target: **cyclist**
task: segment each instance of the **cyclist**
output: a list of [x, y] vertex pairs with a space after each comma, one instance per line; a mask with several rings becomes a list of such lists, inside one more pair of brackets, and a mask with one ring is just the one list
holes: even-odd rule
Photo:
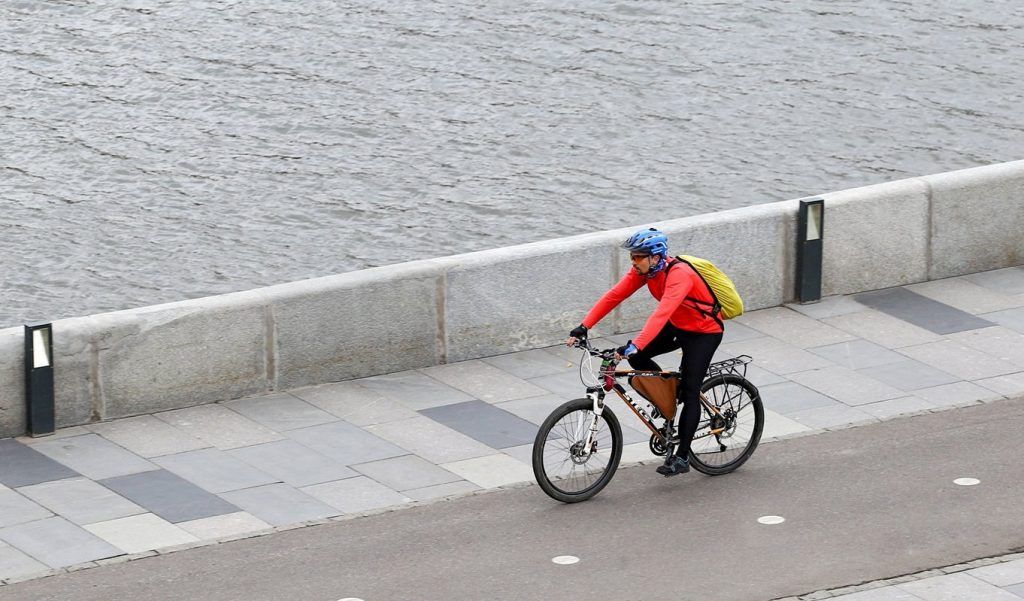
[[[720, 313], [712, 313], [702, 307], [713, 305], [714, 299], [706, 284], [695, 270], [668, 255], [667, 235], [657, 229], [651, 228], [637, 231], [620, 246], [629, 251], [633, 266], [620, 281], [602, 296], [584, 318], [580, 325], [571, 330], [567, 344], [571, 345], [587, 336], [588, 331], [620, 303], [646, 284], [653, 297], [659, 301], [639, 335], [615, 350], [618, 359], [626, 358], [633, 369], [661, 371], [653, 357], [678, 349], [683, 351], [680, 367], [681, 379], [677, 394], [683, 405], [679, 427], [680, 442], [674, 454], [667, 457], [664, 465], [658, 467], [657, 472], [666, 476], [689, 472], [690, 445], [700, 418], [700, 387], [714, 354], [722, 340], [724, 328]], [[708, 303], [702, 306], [693, 300]]]

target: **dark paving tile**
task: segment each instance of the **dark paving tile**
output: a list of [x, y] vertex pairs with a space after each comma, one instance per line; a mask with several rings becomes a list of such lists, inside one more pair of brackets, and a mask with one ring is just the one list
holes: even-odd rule
[[496, 449], [507, 448], [532, 443], [537, 434], [537, 427], [529, 422], [508, 412], [482, 401], [475, 400], [466, 402], [421, 410], [420, 413], [444, 425]]
[[892, 288], [858, 294], [853, 297], [857, 302], [940, 335], [989, 327], [995, 324], [950, 306], [925, 297], [903, 288]]
[[239, 511], [238, 507], [165, 470], [156, 470], [101, 480], [100, 483], [169, 522], [175, 523], [227, 514]]
[[2, 439], [0, 443], [0, 483], [10, 488], [33, 485], [46, 482], [81, 476], [79, 473], [33, 449], [12, 439]]

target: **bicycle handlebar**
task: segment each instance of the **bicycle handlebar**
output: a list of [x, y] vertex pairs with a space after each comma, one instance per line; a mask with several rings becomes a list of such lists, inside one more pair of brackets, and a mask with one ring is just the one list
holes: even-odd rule
[[590, 343], [589, 339], [584, 338], [582, 339], [577, 339], [573, 347], [582, 349], [589, 353], [592, 356], [599, 357], [604, 360], [610, 360], [614, 365], [620, 362], [615, 358], [616, 352], [616, 348], [602, 349], [595, 349]]

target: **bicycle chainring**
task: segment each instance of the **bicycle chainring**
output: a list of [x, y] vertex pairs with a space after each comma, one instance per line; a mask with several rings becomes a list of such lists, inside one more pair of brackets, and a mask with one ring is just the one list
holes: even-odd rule
[[[649, 442], [649, 446], [652, 453], [657, 456], [666, 456], [668, 453], [668, 449], [665, 444], [663, 438], [656, 435], [652, 434]], [[663, 430], [661, 434], [664, 434]]]

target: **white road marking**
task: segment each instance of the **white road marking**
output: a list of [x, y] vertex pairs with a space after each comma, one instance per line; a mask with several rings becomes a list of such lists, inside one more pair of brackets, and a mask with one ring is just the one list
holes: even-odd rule
[[959, 478], [953, 481], [955, 484], [963, 486], [971, 486], [979, 484], [980, 480], [973, 478]]
[[566, 555], [564, 556], [558, 556], [553, 558], [552, 561], [553, 563], [561, 565], [569, 565], [577, 563], [580, 561], [578, 557]]
[[780, 516], [770, 515], [760, 517], [757, 521], [762, 524], [771, 525], [780, 524], [784, 522], [786, 519]]

